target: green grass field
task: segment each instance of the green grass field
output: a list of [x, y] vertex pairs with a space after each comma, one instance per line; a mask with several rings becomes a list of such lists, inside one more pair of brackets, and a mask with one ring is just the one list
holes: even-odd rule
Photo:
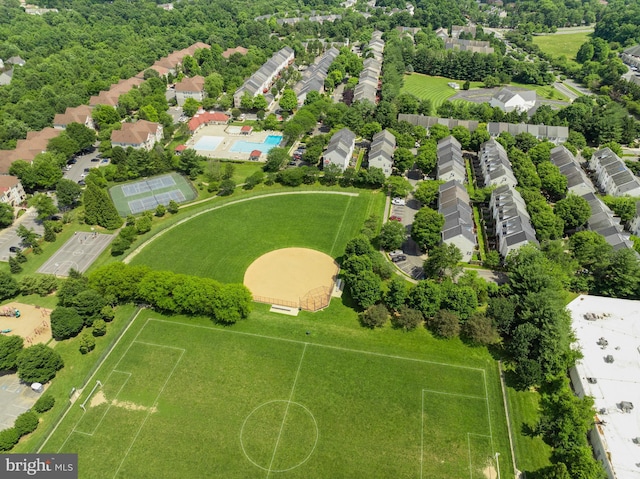
[[507, 477], [511, 471], [497, 367], [484, 348], [470, 349], [458, 341], [435, 341], [425, 329], [408, 334], [388, 328], [372, 331], [360, 327], [349, 309], [338, 303], [318, 314], [304, 313], [296, 318], [268, 313], [266, 307], [259, 306], [249, 319], [231, 328], [214, 326], [204, 318], [164, 318], [151, 311], [144, 311], [130, 327], [42, 450], [79, 453], [80, 477], [173, 478], [223, 477], [227, 478], [280, 477], [292, 478], [373, 477], [458, 479], [462, 477], [483, 478], [497, 451], [501, 453], [501, 472]]
[[575, 60], [576, 55], [581, 45], [589, 40], [591, 33], [587, 31], [582, 32], [563, 34], [537, 35], [533, 37], [533, 43], [539, 46], [543, 52], [553, 56], [560, 56], [564, 55], [568, 60]]
[[145, 264], [157, 270], [170, 270], [181, 273], [210, 277], [225, 282], [242, 282], [246, 269], [255, 259], [272, 250], [288, 247], [307, 247], [321, 251], [335, 258], [343, 253], [346, 242], [356, 235], [364, 221], [371, 211], [383, 211], [384, 195], [360, 190], [356, 196], [302, 192], [273, 196], [254, 197], [250, 200], [228, 204], [205, 213], [177, 226], [168, 234], [161, 235], [132, 259], [131, 264]]
[[[427, 99], [431, 100], [434, 111], [446, 100], [458, 92], [447, 85], [450, 81], [456, 81], [462, 87], [464, 81], [458, 80], [453, 80], [448, 78], [414, 73], [413, 74], [404, 76], [404, 84], [401, 90], [402, 93], [410, 93], [421, 99]], [[481, 86], [482, 82], [471, 82], [471, 88], [476, 88]]]

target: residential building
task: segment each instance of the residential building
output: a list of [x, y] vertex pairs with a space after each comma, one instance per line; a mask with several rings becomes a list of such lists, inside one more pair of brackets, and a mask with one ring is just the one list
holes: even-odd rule
[[494, 53], [494, 49], [489, 42], [485, 41], [471, 40], [467, 40], [455, 38], [445, 38], [444, 41], [446, 50], [450, 50], [469, 51], [473, 53], [477, 53], [488, 54]]
[[629, 229], [633, 235], [638, 236], [640, 237], [640, 201], [636, 202], [636, 210], [634, 218], [631, 220]]
[[510, 252], [518, 249], [527, 244], [539, 244], [536, 238], [535, 231], [531, 224], [529, 215], [526, 208], [526, 205], [519, 192], [512, 186], [508, 184], [505, 184], [496, 188], [492, 193], [489, 206], [495, 225], [496, 248], [503, 257], [507, 257]]
[[512, 188], [516, 188], [517, 182], [506, 152], [503, 146], [495, 140], [492, 139], [482, 144], [478, 155], [479, 165], [485, 186], [498, 186], [507, 185]]
[[236, 108], [240, 107], [242, 97], [246, 92], [253, 98], [259, 94], [268, 93], [273, 83], [277, 78], [281, 71], [293, 63], [295, 54], [293, 50], [287, 46], [275, 53], [260, 69], [244, 82], [244, 84], [238, 89], [234, 95], [234, 104]]
[[435, 32], [436, 36], [441, 39], [444, 40], [450, 37], [447, 29], [442, 27], [439, 27]]
[[368, 157], [369, 167], [374, 167], [382, 169], [386, 177], [391, 176], [393, 167], [393, 156], [396, 145], [396, 139], [394, 135], [386, 129], [379, 132], [374, 135], [371, 143]]
[[0, 150], [0, 175], [5, 175], [9, 173], [9, 169], [12, 163], [17, 160], [23, 160], [30, 163], [38, 154], [46, 152], [47, 147], [49, 140], [59, 135], [61, 130], [48, 127], [38, 131], [28, 131], [26, 139], [18, 140], [14, 150]]
[[346, 170], [349, 165], [355, 146], [355, 135], [351, 130], [344, 128], [335, 133], [331, 138], [327, 147], [323, 155], [323, 164], [325, 167], [331, 164], [338, 166], [342, 172]]
[[591, 215], [587, 223], [589, 229], [602, 235], [607, 243], [611, 245], [616, 250], [626, 248], [633, 248], [633, 244], [629, 237], [628, 233], [624, 232], [623, 227], [620, 223], [620, 219], [595, 193], [591, 192], [581, 196], [588, 202], [591, 209]]
[[640, 45], [633, 45], [633, 46], [626, 48], [621, 55], [623, 62], [631, 66], [638, 68], [640, 68]]
[[477, 128], [480, 122], [473, 120], [461, 120], [455, 119], [434, 117], [415, 114], [398, 114], [398, 121], [406, 121], [412, 124], [412, 125], [421, 126], [428, 130], [432, 126], [436, 124], [440, 124], [445, 126], [450, 129], [451, 129], [457, 126], [463, 126], [473, 133]]
[[17, 177], [8, 175], [0, 175], [0, 202], [8, 204], [14, 207], [21, 205], [26, 200], [26, 194], [20, 181]]
[[112, 147], [118, 146], [125, 149], [129, 147], [136, 149], [142, 149], [151, 150], [156, 142], [162, 141], [163, 128], [161, 124], [144, 120], [139, 120], [134, 123], [123, 123], [121, 130], [113, 130], [111, 136], [111, 141]]
[[133, 88], [141, 85], [144, 81], [142, 77], [134, 77], [124, 80], [120, 80], [117, 84], [113, 84], [108, 91], [102, 91], [97, 95], [92, 96], [89, 101], [89, 105], [93, 107], [100, 105], [105, 105], [117, 107], [120, 96], [128, 92]]
[[521, 133], [528, 133], [533, 135], [539, 140], [546, 140], [556, 144], [564, 143], [568, 140], [569, 132], [569, 128], [565, 126], [534, 125], [522, 123], [517, 124], [502, 122], [491, 122], [487, 124], [487, 130], [492, 138], [498, 137], [503, 132], [507, 132], [515, 136]]
[[196, 132], [200, 127], [207, 125], [212, 125], [227, 124], [230, 118], [230, 117], [223, 113], [219, 112], [202, 112], [204, 113], [199, 113], [193, 116], [188, 123], [189, 130], [192, 134]]
[[586, 295], [581, 295], [567, 305], [572, 321], [571, 327], [576, 341], [573, 347], [581, 353], [575, 365], [569, 372], [572, 387], [578, 397], [582, 398], [586, 396], [593, 398], [595, 411], [594, 426], [588, 434], [595, 458], [601, 462], [609, 479], [640, 479], [640, 471], [638, 467], [638, 444], [640, 440], [640, 409], [637, 402], [640, 397], [640, 363], [638, 359], [638, 346], [640, 342], [640, 305], [638, 301]]
[[382, 39], [382, 32], [376, 31], [372, 33], [372, 38], [364, 51], [373, 55], [365, 59], [363, 63], [363, 69], [359, 77], [359, 81], [354, 90], [354, 101], [361, 101], [366, 100], [374, 104], [378, 102], [378, 91], [380, 87], [380, 78], [382, 67], [383, 52], [385, 43]]
[[537, 99], [536, 92], [531, 90], [517, 90], [505, 87], [500, 89], [491, 99], [490, 102], [491, 107], [497, 107], [506, 112], [516, 111], [521, 112], [527, 112], [535, 106]]
[[439, 186], [438, 212], [444, 216], [445, 221], [442, 230], [442, 242], [448, 245], [452, 244], [458, 247], [463, 256], [462, 261], [467, 262], [471, 261], [477, 242], [474, 230], [473, 210], [470, 204], [470, 199], [466, 190], [457, 180], [451, 180]]
[[222, 57], [226, 59], [229, 59], [232, 55], [237, 53], [244, 56], [248, 53], [248, 49], [245, 48], [241, 46], [238, 46], [234, 48], [229, 48], [222, 53]]
[[476, 35], [476, 26], [464, 26], [452, 25], [451, 32], [451, 37], [456, 39], [460, 37], [462, 33], [470, 35], [474, 39]]
[[14, 65], [23, 66], [26, 64], [26, 61], [19, 56], [13, 56], [9, 58], [4, 62], [6, 63]]
[[550, 161], [559, 168], [560, 172], [567, 178], [568, 184], [568, 192], [575, 195], [580, 196], [590, 193], [594, 193], [595, 189], [591, 181], [574, 156], [567, 148], [561, 145], [550, 150]]
[[601, 190], [608, 195], [615, 196], [640, 196], [640, 179], [634, 175], [621, 158], [620, 158], [609, 148], [604, 148], [595, 152], [589, 162], [589, 168], [595, 172], [596, 181]]
[[332, 47], [318, 58], [316, 62], [303, 72], [302, 79], [295, 85], [294, 90], [297, 96], [299, 106], [303, 105], [308, 93], [312, 91], [316, 91], [320, 93], [324, 93], [324, 83], [328, 73], [329, 68], [335, 59], [340, 54], [336, 48]]
[[93, 108], [88, 105], [80, 105], [76, 107], [68, 107], [64, 114], [56, 114], [53, 123], [54, 128], [63, 130], [66, 129], [67, 125], [71, 123], [78, 123], [95, 130], [94, 122], [92, 116], [92, 110]]
[[463, 157], [460, 143], [451, 135], [440, 140], [437, 146], [437, 179], [447, 182], [454, 181], [463, 184], [466, 177], [466, 169]]
[[193, 77], [186, 78], [175, 84], [176, 101], [179, 106], [183, 106], [187, 98], [192, 98], [198, 102], [202, 102], [205, 96], [205, 92], [204, 87], [205, 79], [203, 76], [197, 75]]
[[8, 68], [6, 68], [2, 71], [0, 71], [0, 86], [4, 86], [10, 84], [12, 80], [14, 71], [12, 66]]

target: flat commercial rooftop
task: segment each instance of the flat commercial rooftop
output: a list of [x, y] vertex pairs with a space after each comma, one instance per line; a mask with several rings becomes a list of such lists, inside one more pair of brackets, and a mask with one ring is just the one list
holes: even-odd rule
[[608, 456], [610, 465], [604, 464], [610, 477], [629, 479], [640, 478], [640, 444], [634, 443], [634, 439], [640, 440], [640, 301], [581, 295], [568, 305], [572, 318], [572, 324], [580, 348], [584, 356], [571, 373], [572, 382], [579, 395], [588, 395], [594, 398], [597, 413], [596, 424], [598, 435], [592, 434], [592, 442], [597, 457], [602, 460]]

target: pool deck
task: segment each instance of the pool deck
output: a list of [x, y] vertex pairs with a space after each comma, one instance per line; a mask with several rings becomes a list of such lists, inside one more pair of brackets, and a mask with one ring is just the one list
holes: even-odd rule
[[[281, 135], [281, 132], [269, 131], [252, 132], [250, 135], [231, 135], [225, 131], [228, 125], [210, 125], [200, 128], [186, 143], [187, 148], [191, 148], [204, 136], [213, 136], [222, 137], [223, 139], [216, 149], [212, 151], [206, 150], [197, 150], [197, 153], [203, 156], [211, 158], [228, 159], [245, 161], [249, 160], [249, 153], [234, 152], [230, 151], [232, 147], [237, 140], [242, 140], [250, 142], [262, 143], [270, 135]], [[259, 161], [266, 162], [266, 154], [262, 153]]]

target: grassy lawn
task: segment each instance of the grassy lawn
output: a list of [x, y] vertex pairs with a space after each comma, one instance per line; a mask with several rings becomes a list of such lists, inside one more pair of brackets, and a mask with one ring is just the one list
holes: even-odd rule
[[375, 205], [374, 211], [382, 212], [385, 197], [379, 193], [360, 190], [357, 197], [341, 195], [315, 194], [296, 194], [258, 198], [254, 200], [230, 205], [203, 214], [176, 227], [171, 233], [161, 236], [144, 249], [133, 259], [132, 264], [145, 264], [157, 270], [170, 270], [181, 273], [210, 277], [225, 282], [242, 282], [247, 267], [260, 256], [272, 250], [288, 247], [307, 247], [324, 252], [333, 257], [341, 256], [347, 241], [355, 236], [369, 213], [370, 204]]
[[534, 427], [538, 420], [538, 406], [540, 397], [538, 393], [526, 391], [517, 391], [510, 387], [507, 390], [512, 429], [514, 437], [514, 445], [517, 461], [517, 466], [519, 470], [527, 472], [532, 472], [550, 464], [551, 449], [540, 437], [532, 436], [528, 433], [530, 427]]
[[[426, 75], [417, 73], [404, 76], [404, 85], [401, 90], [401, 93], [410, 93], [421, 99], [427, 99], [431, 100], [434, 111], [446, 100], [458, 92], [447, 85], [448, 82], [455, 81], [462, 87], [464, 81], [451, 79], [443, 77]], [[481, 87], [482, 82], [471, 82], [471, 89]]]
[[564, 34], [537, 35], [533, 37], [533, 43], [539, 46], [543, 52], [555, 57], [564, 55], [568, 60], [575, 60], [576, 55], [581, 45], [589, 40], [591, 33], [587, 31], [574, 33]]
[[551, 85], [538, 85], [524, 84], [515, 82], [511, 82], [511, 85], [536, 91], [538, 97], [545, 99], [551, 100], [568, 101], [568, 97], [557, 90]]
[[[53, 409], [41, 416], [41, 421], [36, 431], [22, 439], [12, 451], [18, 453], [35, 452], [44, 441], [69, 405], [69, 399], [72, 388], [81, 388], [89, 376], [101, 355], [107, 351], [131, 318], [135, 311], [134, 305], [125, 305], [117, 308], [114, 320], [108, 326], [107, 335], [96, 338], [96, 347], [89, 355], [83, 355], [79, 352], [80, 336], [60, 343], [51, 342], [55, 350], [62, 356], [65, 367], [58, 372], [47, 391], [53, 395], [56, 401]], [[54, 308], [57, 301], [55, 296], [43, 298], [35, 296], [20, 296], [14, 300], [30, 304], [37, 304], [49, 308]]]
[[95, 391], [91, 382], [42, 451], [79, 452], [84, 477], [99, 477], [107, 470], [116, 477], [167, 477], [198, 478], [206, 476], [232, 478], [262, 477], [287, 469], [286, 478], [356, 477], [437, 478], [483, 477], [482, 470], [490, 464], [495, 452], [501, 452], [501, 474], [511, 475], [506, 426], [496, 363], [484, 348], [469, 348], [458, 340], [436, 340], [423, 328], [408, 334], [388, 327], [373, 331], [359, 327], [355, 313], [336, 299], [327, 310], [292, 317], [269, 313], [267, 305], [256, 305], [249, 319], [230, 327], [217, 327], [205, 318], [165, 317], [148, 310], [139, 316], [94, 377], [103, 383]]

